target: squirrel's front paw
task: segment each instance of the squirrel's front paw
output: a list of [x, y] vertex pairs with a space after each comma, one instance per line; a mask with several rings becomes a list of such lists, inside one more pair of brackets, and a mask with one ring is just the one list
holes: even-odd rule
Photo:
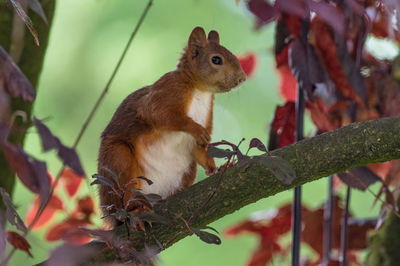
[[208, 158], [207, 164], [205, 170], [207, 176], [213, 175], [213, 174], [217, 173], [218, 169], [216, 166], [213, 158]]
[[201, 127], [199, 127], [198, 132], [196, 134], [196, 141], [198, 145], [202, 147], [206, 147], [210, 141], [211, 138], [208, 132], [205, 128]]

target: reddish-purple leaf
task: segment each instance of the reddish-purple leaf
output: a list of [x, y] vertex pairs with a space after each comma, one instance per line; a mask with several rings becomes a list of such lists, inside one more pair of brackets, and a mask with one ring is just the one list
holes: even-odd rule
[[8, 231], [7, 234], [7, 241], [16, 249], [17, 249], [21, 250], [25, 252], [31, 257], [33, 257], [30, 251], [31, 246], [25, 238], [16, 232], [10, 231]]
[[60, 146], [58, 150], [58, 156], [63, 162], [66, 165], [70, 168], [78, 175], [84, 177], [86, 176], [85, 172], [82, 166], [78, 155], [74, 149], [65, 146], [60, 143]]
[[280, 157], [276, 156], [257, 156], [253, 158], [255, 158], [266, 167], [270, 170], [273, 175], [283, 183], [286, 185], [290, 185], [292, 182], [296, 177], [295, 171], [293, 169], [291, 164], [287, 161]]
[[26, 13], [19, 2], [21, 1], [19, 0], [8, 0], [8, 1], [13, 7], [15, 11], [24, 23], [31, 33], [34, 39], [36, 45], [39, 46], [39, 42], [38, 35], [35, 29], [31, 20]]
[[280, 11], [284, 13], [296, 15], [302, 18], [306, 18], [307, 17], [309, 13], [309, 9], [308, 8], [307, 3], [302, 0], [277, 0], [275, 5], [279, 10]]
[[26, 187], [32, 191], [32, 192], [40, 195], [42, 199], [47, 199], [50, 189], [50, 179], [48, 175], [45, 163], [37, 160], [31, 157], [27, 154], [19, 147], [13, 144], [7, 142], [2, 144], [2, 148], [6, 158], [9, 164], [18, 177]]
[[30, 82], [22, 72], [17, 65], [4, 49], [0, 45], [0, 88], [2, 84], [5, 89], [6, 93], [7, 93], [12, 97], [21, 97], [25, 100], [29, 101], [33, 101], [35, 98], [35, 92]]
[[295, 103], [289, 101], [283, 106], [277, 106], [275, 112], [273, 120], [271, 124], [270, 133], [270, 137], [268, 147], [269, 150], [273, 150], [291, 144], [295, 143], [295, 128], [296, 124], [295, 117]]
[[0, 223], [0, 258], [2, 258], [4, 254], [6, 246], [6, 234], [5, 229], [4, 231], [5, 226], [1, 221]]
[[267, 152], [267, 150], [264, 144], [257, 138], [253, 138], [250, 142], [249, 147], [249, 151], [252, 148], [256, 147], [256, 148], [260, 150], [260, 151]]
[[380, 177], [375, 174], [370, 170], [366, 167], [357, 167], [359, 168], [354, 168], [349, 170], [343, 173], [339, 173], [338, 176], [342, 182], [353, 188], [358, 189], [364, 191], [372, 184], [376, 182], [381, 181]]
[[329, 25], [336, 31], [340, 34], [344, 34], [344, 21], [345, 21], [343, 12], [341, 10], [334, 6], [328, 3], [322, 1], [318, 2], [317, 2], [313, 0], [307, 0], [307, 3], [310, 9], [311, 10], [315, 12], [321, 20], [325, 22]]
[[207, 152], [207, 156], [215, 158], [229, 158], [233, 156], [235, 152], [225, 149], [226, 150], [218, 148], [212, 145], [209, 145], [208, 148]]
[[27, 233], [27, 228], [19, 215], [13, 205], [10, 197], [8, 193], [1, 187], [0, 188], [0, 193], [2, 197], [4, 205], [6, 206], [6, 217], [10, 224], [15, 225], [17, 229], [25, 233]]
[[59, 247], [58, 247], [52, 251], [50, 257], [46, 262], [46, 266], [61, 266], [80, 265], [84, 265], [88, 260], [90, 258], [97, 252], [96, 248], [88, 246], [76, 246], [68, 244], [65, 244]]
[[4, 143], [6, 140], [9, 133], [9, 127], [5, 124], [0, 122], [0, 143]]
[[263, 0], [250, 0], [248, 3], [247, 1], [248, 9], [257, 17], [261, 24], [266, 24], [274, 20], [278, 15], [279, 14], [277, 9], [265, 1]]
[[363, 7], [356, 1], [358, 0], [345, 0], [346, 4], [351, 8], [353, 12], [359, 15], [361, 15], [363, 12]]
[[48, 127], [44, 124], [38, 119], [34, 117], [33, 122], [37, 129], [41, 139], [42, 143], [43, 151], [47, 151], [51, 149], [57, 149], [59, 158], [63, 161], [63, 163], [73, 170], [77, 175], [82, 176], [86, 176], [78, 156], [75, 150], [71, 148], [64, 146], [58, 138], [52, 134]]
[[289, 50], [289, 64], [293, 74], [301, 87], [305, 92], [308, 98], [312, 99], [312, 85], [319, 83], [323, 83], [327, 81], [327, 76], [321, 63], [317, 55], [313, 46], [308, 43], [304, 44], [301, 40], [296, 40], [291, 43]]

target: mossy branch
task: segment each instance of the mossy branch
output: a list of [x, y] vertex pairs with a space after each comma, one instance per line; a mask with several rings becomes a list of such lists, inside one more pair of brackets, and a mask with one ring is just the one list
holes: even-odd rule
[[[318, 179], [356, 167], [372, 163], [389, 161], [400, 158], [400, 117], [385, 118], [358, 123], [354, 123], [331, 132], [326, 133], [271, 152], [275, 156], [280, 156], [291, 163], [296, 173], [296, 178], [291, 185], [286, 185], [272, 175], [270, 171], [263, 165], [252, 159], [245, 165], [231, 167], [226, 171], [218, 188], [219, 174], [210, 177], [170, 197], [163, 203], [154, 207], [157, 214], [170, 218], [172, 222], [168, 225], [157, 224], [148, 229], [145, 237], [148, 244], [155, 243], [155, 238], [166, 248], [190, 234], [182, 221], [181, 217], [188, 220], [191, 216], [208, 198], [211, 193], [217, 188], [216, 194], [209, 203], [189, 225], [195, 227], [204, 226], [225, 216], [249, 204], [292, 188]], [[110, 260], [114, 255], [110, 253], [103, 252], [103, 259]]]

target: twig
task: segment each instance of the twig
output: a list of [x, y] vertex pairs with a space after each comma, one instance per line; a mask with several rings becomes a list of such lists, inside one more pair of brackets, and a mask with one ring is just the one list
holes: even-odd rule
[[351, 191], [351, 190], [350, 186], [347, 187], [346, 200], [344, 212], [342, 223], [341, 238], [341, 251], [342, 255], [341, 260], [341, 266], [347, 266], [347, 260], [348, 240], [348, 225], [349, 207]]
[[333, 210], [333, 176], [328, 177], [328, 198], [326, 201], [326, 203], [324, 211], [323, 244], [323, 254], [322, 265], [324, 266], [329, 265], [332, 242], [332, 232]]
[[[300, 253], [301, 231], [301, 225], [302, 221], [301, 214], [301, 186], [299, 186], [294, 188], [294, 195], [292, 211], [292, 257], [291, 266], [300, 266]], [[298, 92], [296, 104], [296, 141], [299, 141], [303, 139], [304, 123], [305, 99], [304, 90], [307, 90], [299, 83], [297, 91]], [[308, 42], [309, 23], [308, 18], [302, 20], [301, 29], [301, 41], [305, 46]], [[306, 60], [307, 58], [308, 49], [306, 49]], [[308, 65], [308, 61], [304, 63]]]

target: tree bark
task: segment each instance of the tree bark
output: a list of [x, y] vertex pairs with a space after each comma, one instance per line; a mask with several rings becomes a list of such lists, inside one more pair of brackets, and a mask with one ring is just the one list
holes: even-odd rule
[[[279, 180], [263, 165], [253, 158], [243, 166], [234, 166], [228, 169], [222, 178], [220, 185], [217, 187], [220, 177], [218, 173], [170, 197], [163, 203], [155, 206], [156, 213], [171, 220], [168, 225], [155, 224], [142, 236], [147, 244], [155, 244], [155, 238], [166, 248], [190, 234], [181, 218], [188, 221], [193, 213], [199, 209], [215, 189], [217, 190], [215, 195], [206, 207], [201, 210], [196, 218], [191, 221], [190, 227], [201, 227], [219, 219], [251, 203], [303, 184], [356, 167], [372, 163], [388, 161], [400, 158], [400, 117], [394, 117], [354, 123], [336, 130], [308, 139], [299, 142], [271, 152], [272, 156], [279, 156], [291, 163], [296, 173], [296, 179], [289, 185], [285, 185]], [[101, 256], [97, 256], [95, 260], [112, 260], [115, 256], [114, 251], [102, 252]], [[140, 249], [141, 245], [138, 240], [134, 245]], [[124, 228], [118, 228], [119, 233], [124, 232]]]
[[[36, 45], [30, 32], [26, 29], [24, 36], [18, 43], [13, 42], [12, 34], [14, 23], [14, 16], [17, 16], [11, 6], [4, 1], [0, 1], [0, 44], [8, 53], [14, 46], [21, 46], [22, 48], [19, 58], [16, 62], [24, 74], [30, 81], [34, 88], [36, 88], [43, 63], [44, 57], [48, 42], [49, 34], [55, 8], [55, 0], [42, 0], [41, 3], [49, 24], [45, 23], [42, 18], [31, 10], [29, 10], [28, 15], [31, 19], [36, 30], [40, 41], [40, 46]], [[32, 103], [19, 98], [15, 98], [10, 100], [11, 114], [19, 110], [25, 112], [28, 121], [24, 122], [19, 117], [15, 120], [13, 129], [9, 137], [9, 141], [23, 145], [27, 128], [31, 125], [30, 119], [32, 107]], [[0, 149], [0, 186], [6, 189], [6, 191], [12, 195], [15, 181], [15, 175], [9, 166], [2, 151]]]

